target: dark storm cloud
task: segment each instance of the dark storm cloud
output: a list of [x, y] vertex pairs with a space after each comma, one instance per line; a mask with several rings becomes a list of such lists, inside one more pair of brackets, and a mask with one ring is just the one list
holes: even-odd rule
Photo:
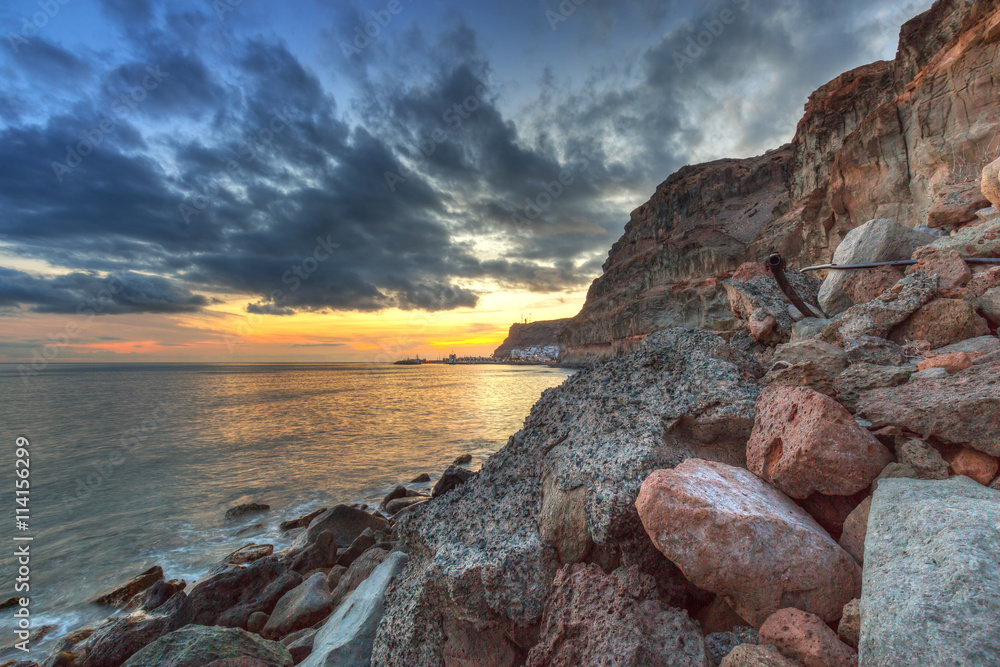
[[[168, 4], [103, 0], [103, 13], [124, 27], [122, 54], [71, 53], [53, 41], [34, 40], [35, 58], [4, 61], [23, 81], [44, 76], [56, 92], [43, 99], [27, 84], [0, 91], [0, 232], [18, 254], [67, 268], [69, 275], [42, 279], [9, 270], [0, 275], [0, 304], [46, 312], [69, 312], [112, 271], [126, 273], [134, 287], [112, 301], [107, 312], [183, 312], [209, 304], [190, 290], [246, 296], [247, 312], [280, 316], [304, 311], [405, 309], [442, 310], [476, 306], [479, 298], [470, 283], [544, 292], [580, 289], [590, 283], [629, 215], [623, 201], [640, 204], [660, 181], [695, 156], [718, 157], [717, 152], [758, 153], [789, 139], [808, 92], [845, 69], [873, 60], [882, 29], [861, 1], [729, 0], [708, 4], [589, 0], [551, 34], [544, 19], [545, 3], [523, 3], [524, 18], [541, 39], [610, 39], [626, 21], [657, 35], [625, 59], [590, 68], [582, 81], [554, 65], [523, 73], [541, 87], [536, 100], [514, 100], [515, 82], [500, 80], [478, 33], [456, 12], [438, 24], [420, 24], [420, 13], [408, 4], [361, 53], [346, 58], [339, 44], [369, 17], [351, 4], [328, 9], [337, 26], [316, 28], [329, 36], [330, 72], [315, 71], [266, 28], [249, 31], [250, 9], [221, 21], [205, 7], [178, 11]], [[690, 38], [714, 23], [724, 9], [735, 14], [697, 55], [678, 60]], [[39, 115], [21, 110], [31, 100], [42, 100], [51, 111]], [[489, 239], [498, 249], [485, 255], [471, 239]]]

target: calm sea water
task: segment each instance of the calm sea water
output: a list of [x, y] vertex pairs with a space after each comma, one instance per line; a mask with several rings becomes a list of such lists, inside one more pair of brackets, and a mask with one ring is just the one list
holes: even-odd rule
[[[108, 615], [86, 601], [153, 565], [161, 565], [167, 577], [195, 580], [222, 556], [249, 541], [283, 543], [276, 524], [312, 509], [344, 502], [377, 501], [396, 485], [426, 471], [434, 478], [459, 455], [472, 453], [474, 470], [518, 429], [543, 390], [561, 383], [572, 371], [539, 367], [485, 366], [260, 365], [52, 365], [25, 383], [12, 365], [0, 365], [0, 440], [4, 470], [1, 474], [5, 546], [0, 552], [0, 601], [14, 595], [13, 534], [32, 535], [31, 586], [33, 625], [56, 624], [55, 636]], [[18, 435], [30, 439], [31, 463], [30, 531], [21, 534], [14, 528], [14, 448]], [[250, 500], [272, 505], [272, 512], [226, 525], [225, 509]], [[0, 647], [13, 641], [13, 621], [9, 610], [0, 612]], [[35, 658], [52, 647], [39, 644]]]

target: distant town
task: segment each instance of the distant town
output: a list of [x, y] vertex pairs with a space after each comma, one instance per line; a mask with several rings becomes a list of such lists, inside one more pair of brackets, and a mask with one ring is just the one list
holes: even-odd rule
[[418, 356], [395, 362], [396, 365], [419, 365], [426, 364], [471, 365], [497, 364], [506, 365], [544, 365], [557, 363], [559, 356], [558, 334], [568, 320], [557, 320], [532, 322], [529, 317], [522, 317], [521, 321], [512, 325], [507, 338], [494, 352], [492, 356], [459, 356], [452, 354], [437, 360], [422, 359]]

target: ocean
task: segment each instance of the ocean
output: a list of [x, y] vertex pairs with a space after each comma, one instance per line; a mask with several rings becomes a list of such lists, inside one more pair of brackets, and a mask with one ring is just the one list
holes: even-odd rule
[[[377, 502], [396, 485], [425, 472], [435, 479], [459, 455], [472, 454], [474, 470], [516, 432], [543, 390], [561, 383], [573, 371], [529, 366], [399, 366], [363, 364], [53, 364], [24, 382], [15, 365], [0, 365], [0, 437], [3, 447], [4, 536], [30, 536], [32, 628], [51, 624], [50, 642], [37, 643], [30, 657], [40, 660], [51, 648], [51, 640], [75, 628], [98, 622], [110, 612], [87, 602], [153, 565], [161, 565], [167, 578], [195, 580], [227, 553], [250, 542], [286, 545], [277, 527], [280, 521], [338, 503]], [[15, 441], [20, 436], [30, 441], [30, 495], [27, 532], [15, 529]], [[0, 553], [0, 602], [14, 595], [15, 542], [9, 537]], [[227, 524], [223, 518], [228, 507], [251, 501], [269, 504], [272, 511]], [[0, 613], [0, 647], [14, 642], [12, 609]]]

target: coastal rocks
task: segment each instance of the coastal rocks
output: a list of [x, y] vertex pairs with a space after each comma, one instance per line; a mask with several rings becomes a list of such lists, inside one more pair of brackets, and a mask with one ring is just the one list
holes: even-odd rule
[[426, 473], [422, 473], [413, 479], [410, 483], [427, 483], [431, 481], [430, 475]]
[[[745, 446], [753, 425], [753, 409], [759, 391], [754, 378], [761, 374], [755, 359], [708, 332], [670, 329], [650, 335], [639, 350], [570, 376], [561, 386], [546, 391], [516, 435], [469, 481], [397, 522], [402, 548], [411, 553], [411, 561], [387, 600], [386, 623], [381, 627], [374, 651], [381, 664], [436, 665], [442, 661], [447, 640], [444, 622], [454, 618], [482, 633], [495, 632], [526, 652], [535, 642], [524, 630], [538, 625], [560, 561], [557, 548], [570, 554], [563, 539], [592, 550], [588, 557], [610, 565], [638, 563], [648, 574], [665, 563], [642, 533], [634, 503], [642, 482], [653, 470], [672, 467], [691, 457], [723, 460], [745, 466]], [[549, 545], [542, 537], [538, 523], [546, 479], [559, 495], [550, 495]], [[559, 496], [582, 487], [587, 500], [562, 512]], [[578, 506], [585, 508], [586, 522], [579, 522]]]
[[432, 496], [436, 498], [441, 496], [451, 491], [469, 480], [473, 474], [458, 465], [452, 465], [447, 468], [433, 488], [432, 492]]
[[398, 484], [395, 488], [384, 497], [379, 507], [383, 510], [391, 501], [401, 498], [406, 498], [408, 494], [408, 491], [406, 487]]
[[[724, 286], [734, 317], [747, 322], [753, 339], [760, 342], [772, 344], [789, 341], [794, 320], [789, 311], [789, 302], [772, 277], [767, 274], [740, 281], [734, 279], [725, 282]], [[815, 303], [820, 283], [813, 277], [794, 271], [786, 271], [786, 276], [794, 288], [806, 303]]]
[[326, 508], [320, 508], [295, 519], [284, 521], [279, 525], [280, 530], [284, 532], [298, 528], [306, 528], [313, 519], [327, 511]]
[[121, 665], [139, 650], [168, 632], [174, 616], [183, 603], [185, 594], [181, 591], [167, 603], [152, 613], [119, 617], [110, 619], [97, 627], [87, 640], [86, 647], [86, 655], [81, 667], [117, 667]]
[[253, 659], [277, 667], [292, 667], [293, 661], [286, 648], [278, 643], [265, 640], [256, 635], [237, 629], [192, 625], [172, 632], [156, 640], [134, 655], [125, 663], [124, 667], [147, 667], [153, 665], [160, 667], [202, 667], [217, 660], [226, 659]]
[[861, 622], [860, 611], [860, 599], [854, 599], [844, 606], [842, 617], [837, 628], [837, 635], [841, 641], [856, 650], [859, 642]]
[[341, 566], [348, 567], [361, 555], [376, 544], [374, 533], [369, 527], [356, 538], [346, 550], [339, 554], [337, 564]]
[[248, 514], [262, 513], [270, 510], [270, 506], [265, 504], [255, 503], [246, 503], [228, 509], [225, 514], [225, 519], [227, 522], [234, 521]]
[[346, 548], [367, 528], [377, 531], [386, 529], [389, 524], [386, 520], [372, 515], [360, 509], [346, 505], [339, 505], [318, 516], [310, 522], [307, 532], [307, 541], [314, 544], [319, 534], [325, 531], [330, 531], [333, 535], [336, 546], [340, 548]]
[[896, 426], [924, 437], [934, 436], [946, 443], [965, 445], [996, 457], [1000, 455], [1000, 361], [980, 364], [945, 378], [934, 380], [923, 380], [892, 389], [877, 389], [864, 392], [858, 402], [858, 414], [873, 423], [874, 427]]
[[938, 356], [923, 360], [917, 364], [918, 371], [925, 371], [934, 368], [939, 368], [943, 369], [948, 373], [955, 373], [966, 369], [972, 366], [972, 360], [970, 356], [963, 352], [957, 352]]
[[863, 335], [855, 337], [848, 338], [843, 341], [846, 358], [850, 364], [867, 363], [874, 365], [897, 366], [905, 363], [905, 357], [902, 349], [898, 344], [880, 337]]
[[941, 455], [939, 451], [923, 440], [911, 439], [897, 446], [897, 458], [899, 463], [911, 466], [919, 479], [948, 479], [948, 464]]
[[854, 651], [840, 640], [837, 635], [818, 616], [793, 608], [786, 608], [778, 611], [767, 619], [760, 628], [759, 643], [767, 645], [774, 645], [782, 655], [798, 661], [805, 667], [857, 667], [857, 657]]
[[245, 564], [253, 562], [261, 558], [272, 555], [274, 551], [273, 545], [269, 544], [264, 545], [252, 544], [248, 544], [233, 552], [223, 559], [223, 563], [240, 564]]
[[379, 548], [371, 548], [365, 552], [353, 562], [339, 579], [336, 587], [331, 594], [333, 606], [337, 606], [360, 585], [363, 581], [367, 579], [376, 568], [388, 558], [390, 552]]
[[526, 664], [530, 667], [553, 665], [584, 665], [613, 664], [625, 667], [704, 667], [706, 660], [704, 644], [700, 630], [684, 611], [666, 607], [657, 600], [656, 586], [652, 577], [642, 574], [636, 569], [619, 569], [608, 575], [597, 565], [576, 564], [561, 569], [557, 574], [543, 615], [538, 644], [529, 653]]
[[892, 479], [881, 482], [874, 495], [868, 529], [861, 610], [860, 663], [868, 667], [924, 667], [928, 665], [993, 665], [1000, 654], [1000, 635], [995, 624], [1000, 616], [1000, 567], [996, 555], [1000, 550], [1000, 493], [982, 486], [963, 476], [943, 481]]
[[733, 649], [721, 662], [719, 667], [801, 667], [801, 663], [785, 658], [773, 645], [763, 645], [741, 644]]
[[961, 228], [953, 235], [944, 237], [934, 242], [932, 246], [944, 250], [954, 250], [964, 257], [969, 258], [984, 258], [1000, 256], [1000, 217], [993, 220], [974, 225], [969, 225]]
[[[928, 234], [915, 231], [892, 219], [877, 219], [865, 223], [848, 232], [834, 254], [832, 262], [836, 264], [852, 264], [891, 261], [909, 259], [916, 249], [932, 242], [935, 238]], [[849, 271], [831, 271], [823, 283], [818, 295], [819, 303], [825, 313], [831, 317], [838, 315], [854, 305], [847, 294], [847, 287], [850, 282], [859, 278]]]
[[872, 389], [894, 387], [905, 384], [913, 376], [915, 369], [911, 366], [879, 366], [861, 362], [854, 364], [834, 380], [834, 395], [841, 404], [849, 410], [854, 410], [862, 393]]
[[470, 454], [459, 455], [453, 462], [453, 465], [466, 465], [472, 462], [472, 455]]
[[390, 585], [403, 569], [407, 561], [406, 553], [394, 552], [386, 557], [337, 609], [314, 636], [312, 654], [302, 663], [302, 667], [364, 667], [399, 663], [384, 663], [373, 658], [373, 644], [377, 630], [384, 614], [386, 593]]
[[951, 468], [956, 475], [964, 475], [985, 486], [989, 485], [996, 475], [1000, 463], [997, 458], [975, 450], [964, 448], [951, 459]]
[[284, 595], [276, 604], [261, 634], [265, 639], [278, 639], [298, 630], [306, 628], [325, 618], [333, 608], [333, 600], [327, 587], [326, 575], [317, 572], [301, 584]]
[[660, 551], [679, 566], [689, 580], [701, 588], [726, 597], [738, 614], [757, 627], [778, 609], [794, 605], [832, 622], [840, 617], [842, 606], [858, 595], [861, 577], [860, 568], [810, 516], [779, 492], [746, 470], [707, 461], [687, 460], [672, 470], [658, 470], [644, 482], [636, 504], [645, 530]]
[[926, 246], [914, 252], [912, 259], [917, 261], [916, 265], [909, 266], [906, 270], [907, 274], [918, 272], [927, 275], [936, 275], [939, 280], [938, 292], [943, 293], [963, 287], [971, 280], [972, 274], [971, 269], [958, 252], [953, 249], [944, 250], [931, 246]]
[[865, 489], [892, 460], [892, 454], [867, 431], [859, 427], [849, 412], [833, 399], [807, 388], [768, 387], [761, 395], [757, 405], [755, 426], [747, 448], [747, 465], [752, 472], [792, 498], [804, 499], [816, 492], [829, 496], [848, 496]]
[[151, 611], [158, 608], [167, 602], [177, 593], [186, 587], [186, 582], [183, 580], [161, 580], [156, 582], [150, 587], [133, 598], [126, 607], [127, 610], [136, 609], [147, 612]]
[[982, 172], [981, 183], [981, 189], [982, 193], [990, 202], [996, 208], [1000, 208], [1000, 159], [997, 159], [986, 166]]
[[909, 319], [893, 332], [893, 339], [902, 343], [917, 341], [927, 341], [932, 349], [946, 346], [968, 339], [986, 335], [990, 332], [987, 322], [978, 315], [973, 305], [962, 299], [936, 299], [917, 310]]
[[[291, 561], [291, 569], [301, 574], [305, 574], [317, 569], [327, 568], [337, 564], [339, 559], [339, 551], [334, 532], [327, 530], [323, 530], [318, 534], [314, 543], [307, 544], [303, 547], [290, 549], [285, 558]], [[370, 527], [364, 530], [371, 531]]]
[[771, 369], [762, 382], [767, 385], [798, 386], [807, 386], [823, 394], [834, 395], [833, 381], [846, 367], [846, 357], [842, 348], [817, 340], [813, 339], [796, 343], [781, 345], [776, 349]]
[[408, 497], [406, 498], [398, 498], [389, 502], [384, 509], [386, 514], [395, 518], [395, 515], [405, 509], [428, 502], [432, 499], [428, 497]]
[[92, 604], [121, 607], [135, 596], [164, 578], [162, 567], [154, 566], [133, 578], [117, 589], [92, 600]]
[[914, 274], [905, 277], [891, 289], [869, 302], [853, 306], [834, 319], [824, 330], [820, 337], [828, 342], [841, 343], [848, 339], [863, 336], [873, 336], [887, 338], [890, 332], [933, 298], [936, 292], [938, 281], [936, 277], [929, 277], [922, 274]]

